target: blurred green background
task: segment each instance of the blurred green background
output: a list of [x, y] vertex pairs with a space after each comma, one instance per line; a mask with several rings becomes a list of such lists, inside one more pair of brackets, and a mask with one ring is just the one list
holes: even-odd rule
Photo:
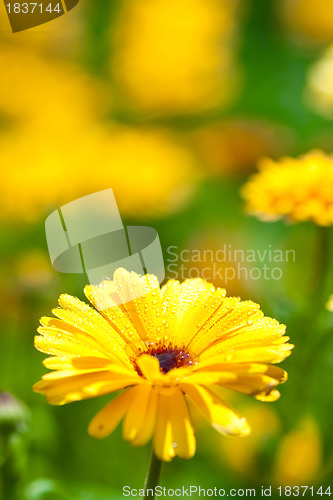
[[[264, 312], [285, 324], [296, 350], [284, 364], [290, 379], [281, 389], [282, 397], [277, 403], [262, 403], [230, 394], [227, 399], [248, 418], [254, 434], [243, 439], [221, 437], [196, 415], [198, 450], [192, 461], [175, 460], [163, 468], [162, 485], [172, 488], [190, 484], [208, 488], [250, 488], [265, 485], [323, 485], [325, 491], [332, 476], [333, 313], [324, 308], [333, 287], [332, 265], [325, 269], [325, 279], [316, 287], [320, 266], [318, 255], [319, 229], [312, 224], [264, 223], [245, 215], [239, 190], [263, 156], [299, 155], [318, 147], [329, 153], [333, 150], [333, 57], [329, 49], [333, 39], [333, 8], [328, 0], [119, 0], [83, 0], [70, 13], [45, 25], [14, 35], [10, 32], [4, 8], [0, 5], [0, 162], [1, 272], [0, 390], [12, 393], [25, 407], [17, 406], [8, 396], [0, 398], [0, 469], [4, 486], [7, 480], [13, 485], [12, 497], [30, 500], [95, 500], [122, 498], [122, 486], [143, 487], [151, 446], [135, 449], [122, 440], [120, 428], [102, 442], [88, 437], [87, 426], [93, 415], [108, 401], [108, 397], [57, 407], [48, 406], [44, 398], [32, 392], [32, 386], [45, 371], [41, 362], [44, 357], [33, 348], [33, 339], [40, 315], [49, 315], [60, 293], [69, 293], [83, 299], [84, 275], [62, 275], [53, 270], [48, 257], [44, 229], [45, 218], [54, 208], [81, 196], [112, 186], [125, 225], [142, 224], [157, 228], [168, 265], [168, 247], [217, 250], [226, 245], [246, 250], [295, 249], [296, 261], [283, 263], [281, 280], [234, 280], [226, 285], [228, 293], [259, 302]], [[213, 262], [208, 262], [216, 286], [225, 286], [213, 273]], [[200, 275], [200, 264], [193, 265]]]

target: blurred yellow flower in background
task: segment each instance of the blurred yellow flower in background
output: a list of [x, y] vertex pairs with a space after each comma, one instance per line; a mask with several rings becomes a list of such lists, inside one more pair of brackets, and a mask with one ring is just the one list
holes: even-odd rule
[[139, 127], [116, 127], [103, 130], [98, 153], [101, 158], [100, 165], [96, 164], [94, 179], [90, 179], [90, 186], [96, 191], [104, 186], [113, 187], [120, 211], [125, 214], [147, 216], [161, 216], [180, 208], [188, 201], [193, 193], [199, 173], [197, 169], [195, 157], [190, 150], [182, 141], [175, 132], [161, 128]]
[[117, 29], [116, 34], [112, 34], [116, 48], [115, 58], [112, 62], [112, 71], [126, 98], [126, 103], [130, 102], [135, 107], [150, 112], [173, 114], [185, 112], [194, 113], [219, 105], [228, 103], [236, 91], [238, 76], [235, 60], [233, 39], [239, 16], [236, 0], [148, 0], [144, 4], [139, 0], [126, 0]]
[[327, 118], [333, 118], [333, 46], [330, 46], [317, 61], [311, 65], [308, 71], [305, 92], [305, 97], [308, 104], [314, 111]]
[[113, 281], [107, 280], [97, 286], [86, 286], [85, 294], [96, 310], [70, 295], [62, 295], [59, 300], [60, 308], [54, 309], [55, 318], [42, 318], [35, 341], [36, 348], [52, 356], [44, 361], [45, 366], [54, 371], [45, 375], [34, 387], [35, 391], [45, 394], [49, 403], [58, 405], [111, 393], [123, 389], [91, 422], [89, 431], [92, 436], [102, 438], [110, 434], [124, 417], [123, 437], [134, 445], [143, 445], [153, 436], [154, 451], [158, 458], [168, 461], [177, 455], [183, 458], [192, 458], [196, 446], [193, 427], [187, 404], [187, 398], [197, 405], [213, 427], [224, 435], [245, 436], [250, 432], [249, 424], [213, 392], [214, 384], [253, 396], [260, 401], [275, 401], [281, 395], [275, 387], [287, 379], [286, 371], [271, 364], [281, 362], [289, 355], [293, 346], [287, 343], [289, 338], [285, 336], [285, 327], [272, 318], [265, 317], [256, 303], [226, 296], [226, 291], [215, 287], [201, 279], [187, 280], [182, 283], [172, 280], [160, 289], [158, 279], [152, 275], [141, 276], [120, 268], [115, 272]]
[[331, 0], [281, 0], [278, 4], [280, 7], [284, 21], [290, 30], [295, 34], [310, 42], [319, 43], [328, 43], [333, 41], [333, 27], [332, 4]]
[[1, 216], [22, 220], [33, 220], [44, 215], [48, 211], [79, 196], [110, 187], [114, 189], [120, 209], [124, 214], [158, 216], [181, 206], [189, 198], [196, 176], [195, 158], [174, 133], [161, 129], [118, 126], [101, 120], [101, 101], [107, 103], [102, 86], [75, 65], [48, 58], [38, 52], [10, 44], [1, 44], [0, 49], [0, 65], [10, 71], [4, 71], [1, 81], [0, 114], [4, 127], [0, 132], [0, 164], [11, 168], [4, 168], [0, 190], [0, 200]]
[[0, 66], [7, 69], [1, 73], [0, 92], [0, 116], [8, 127], [27, 125], [31, 127], [36, 127], [36, 134], [47, 134], [51, 136], [55, 129], [65, 136], [91, 123], [92, 119], [99, 115], [101, 104], [100, 86], [94, 80], [73, 63], [69, 64], [54, 58], [44, 56], [33, 50], [10, 44], [1, 44], [0, 49]]
[[96, 124], [95, 128], [88, 126], [84, 129], [73, 129], [69, 136], [58, 131], [48, 134], [48, 130], [31, 127], [14, 132], [0, 134], [0, 164], [12, 166], [3, 170], [2, 181], [0, 185], [0, 204], [2, 216], [22, 220], [32, 220], [42, 216], [48, 211], [75, 198], [108, 188], [113, 188], [121, 214], [137, 216], [160, 216], [179, 207], [189, 199], [197, 176], [194, 157], [175, 135], [163, 129], [126, 127]]
[[333, 224], [333, 158], [319, 151], [315, 151], [295, 159], [287, 157], [276, 162], [269, 159], [263, 159], [259, 164], [259, 173], [253, 175], [243, 187], [242, 194], [246, 202], [246, 210], [250, 213], [265, 221], [276, 220], [284, 217], [292, 221], [311, 221], [319, 225], [328, 226]]
[[3, 178], [0, 187], [0, 205], [2, 218], [27, 221], [37, 219], [64, 201], [69, 201], [82, 190], [85, 184], [88, 190], [87, 168], [93, 164], [94, 150], [90, 151], [89, 146], [94, 147], [91, 136], [89, 144], [87, 134], [83, 136], [81, 131], [77, 136], [75, 130], [71, 136], [54, 132], [49, 134], [46, 129], [28, 127], [17, 131], [0, 134], [0, 164], [12, 166], [3, 170]]
[[311, 481], [316, 478], [322, 463], [323, 454], [321, 434], [315, 421], [312, 417], [308, 416], [303, 418], [298, 427], [285, 436], [284, 436], [279, 445], [274, 468], [275, 472], [275, 483], [285, 485], [298, 485], [311, 484]]

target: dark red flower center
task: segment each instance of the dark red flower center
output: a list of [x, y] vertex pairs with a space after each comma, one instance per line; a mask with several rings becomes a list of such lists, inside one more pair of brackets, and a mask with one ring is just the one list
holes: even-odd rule
[[[154, 344], [148, 348], [147, 351], [141, 351], [139, 355], [147, 354], [158, 359], [160, 367], [160, 371], [164, 374], [175, 368], [179, 368], [185, 366], [190, 366], [197, 363], [194, 358], [184, 347], [180, 348], [173, 347], [172, 344], [166, 345]], [[134, 362], [137, 372], [142, 375], [141, 371], [138, 366]]]

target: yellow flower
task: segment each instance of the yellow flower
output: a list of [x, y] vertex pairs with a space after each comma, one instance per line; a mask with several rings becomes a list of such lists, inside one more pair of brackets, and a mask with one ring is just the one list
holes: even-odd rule
[[326, 226], [333, 224], [333, 158], [319, 151], [314, 151], [297, 159], [286, 157], [276, 162], [269, 159], [263, 159], [259, 165], [259, 173], [252, 176], [242, 189], [243, 196], [246, 201], [246, 210], [264, 220], [275, 220], [285, 217], [292, 221], [312, 221], [319, 225]]
[[[139, 128], [114, 125], [104, 126], [97, 124], [96, 129], [73, 130], [71, 134], [66, 136], [58, 132], [50, 135], [45, 129], [29, 127], [16, 133], [9, 132], [0, 136], [0, 164], [11, 165], [12, 169], [4, 169], [0, 185], [0, 212], [3, 217], [24, 220], [34, 220], [62, 204], [97, 191], [112, 187], [121, 215], [148, 216], [157, 217], [181, 207], [191, 197], [197, 176], [194, 156], [187, 147], [183, 145], [176, 135], [164, 129], [143, 127]], [[61, 178], [67, 182], [53, 182]]]
[[292, 31], [309, 41], [317, 43], [325, 43], [333, 41], [333, 27], [332, 4], [331, 0], [282, 0], [279, 4], [285, 23], [290, 27]]
[[[12, 167], [3, 169], [0, 187], [0, 217], [6, 219], [33, 220], [76, 198], [111, 187], [114, 191], [121, 215], [159, 216], [179, 208], [188, 200], [192, 193], [196, 174], [196, 158], [176, 134], [168, 129], [148, 126], [134, 127], [102, 122], [100, 116], [101, 91], [97, 82], [75, 66], [47, 58], [26, 48], [0, 44], [0, 65], [9, 70], [4, 72], [0, 85], [0, 114], [4, 126], [0, 128], [0, 164]], [[56, 182], [64, 178], [67, 182]]]
[[198, 175], [195, 158], [191, 151], [182, 141], [178, 135], [170, 130], [156, 127], [139, 127], [111, 126], [102, 131], [99, 150], [100, 164], [97, 168], [95, 179], [91, 180], [90, 167], [85, 178], [90, 181], [90, 189], [97, 191], [105, 186], [113, 188], [121, 214], [160, 216], [175, 211], [185, 204], [192, 196]]
[[141, 276], [120, 268], [115, 272], [113, 281], [107, 280], [96, 286], [87, 286], [84, 293], [97, 310], [69, 295], [61, 295], [59, 302], [61, 307], [53, 311], [56, 318], [42, 318], [34, 346], [41, 351], [53, 355], [44, 361], [45, 366], [54, 371], [45, 375], [34, 387], [35, 391], [45, 394], [49, 403], [59, 405], [123, 390], [91, 422], [89, 432], [93, 437], [102, 438], [110, 434], [124, 416], [123, 437], [134, 445], [143, 445], [153, 436], [154, 451], [160, 459], [168, 461], [177, 455], [183, 458], [191, 458], [195, 452], [195, 436], [187, 404], [188, 399], [197, 405], [214, 428], [225, 435], [246, 436], [250, 431], [248, 423], [216, 395], [211, 386], [215, 384], [250, 395], [261, 401], [274, 401], [280, 396], [275, 387], [287, 379], [286, 372], [270, 363], [279, 363], [289, 355], [292, 345], [286, 344], [285, 327], [273, 319], [264, 316], [258, 304], [233, 297], [226, 298], [224, 289], [217, 288], [201, 279], [188, 280], [184, 282], [170, 281], [160, 289], [157, 278], [152, 275]]
[[5, 44], [0, 46], [0, 66], [7, 70], [2, 72], [0, 87], [0, 113], [4, 118], [4, 124], [8, 121], [10, 129], [27, 125], [36, 127], [38, 135], [42, 134], [51, 137], [56, 132], [61, 131], [64, 138], [81, 130], [86, 126], [91, 127], [92, 121], [101, 114], [99, 112], [101, 100], [99, 93], [100, 88], [97, 82], [73, 64], [62, 62], [54, 58], [47, 57], [23, 46]]
[[313, 417], [307, 416], [299, 423], [298, 427], [286, 435], [282, 440], [279, 446], [276, 457], [276, 461], [274, 469], [275, 473], [275, 480], [277, 484], [290, 485], [299, 485], [308, 484], [315, 480], [318, 473], [321, 469], [323, 454], [322, 440], [320, 431]]
[[130, 0], [125, 2], [119, 25], [113, 34], [116, 53], [112, 70], [121, 90], [125, 93], [126, 104], [130, 103], [135, 107], [151, 112], [159, 112], [167, 114], [202, 111], [220, 104], [229, 103], [237, 87], [238, 71], [235, 66], [233, 40], [238, 2], [234, 0], [148, 0], [143, 3], [139, 0]]

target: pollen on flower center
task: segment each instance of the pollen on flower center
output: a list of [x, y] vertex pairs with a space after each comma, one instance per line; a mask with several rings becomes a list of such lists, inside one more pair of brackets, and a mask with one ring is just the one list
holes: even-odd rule
[[[140, 351], [139, 355], [147, 354], [158, 359], [160, 367], [160, 371], [164, 374], [168, 373], [171, 369], [187, 366], [191, 366], [197, 362], [193, 356], [187, 351], [185, 347], [178, 348], [174, 346], [170, 343], [168, 345], [162, 344], [153, 344], [145, 351]], [[135, 370], [141, 375], [142, 374], [140, 369], [134, 361]]]

